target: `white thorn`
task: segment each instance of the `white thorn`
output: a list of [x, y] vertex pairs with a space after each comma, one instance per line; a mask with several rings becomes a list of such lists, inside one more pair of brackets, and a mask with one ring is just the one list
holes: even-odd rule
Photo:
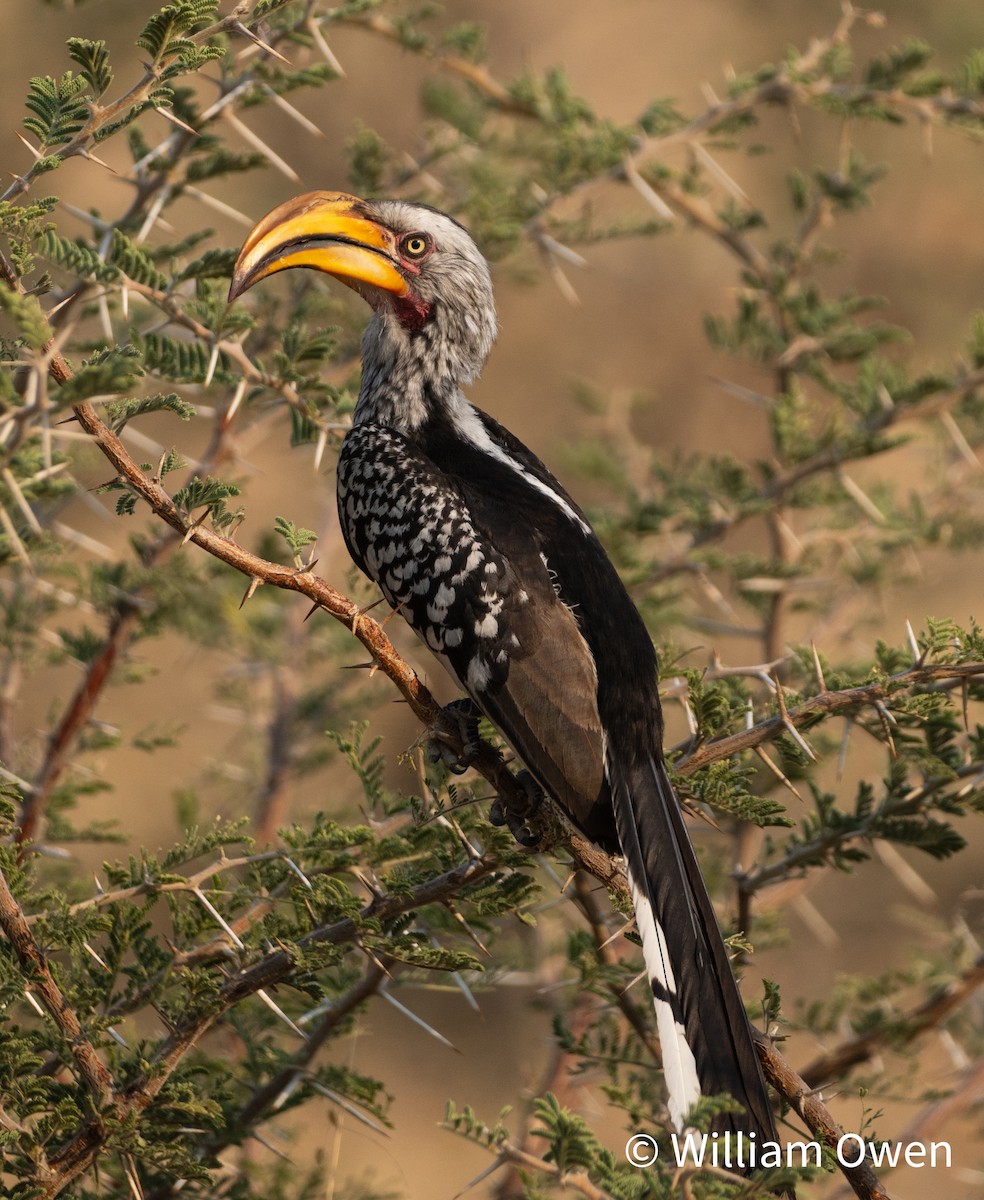
[[344, 69], [331, 49], [320, 28], [320, 23], [309, 17], [305, 25], [319, 51], [327, 63], [342, 78], [347, 77]]
[[281, 1009], [263, 989], [259, 989], [255, 994], [265, 1004], [299, 1037], [304, 1041], [308, 1041], [308, 1035], [296, 1025], [292, 1019]]
[[194, 136], [198, 137], [198, 131], [176, 116], [170, 108], [160, 105], [156, 105], [155, 111], [178, 127]]
[[311, 1087], [339, 1106], [352, 1116], [378, 1133], [388, 1136], [387, 1131], [381, 1126], [359, 1110], [338, 1093], [311, 1078], [310, 1083]]
[[297, 1070], [291, 1076], [288, 1082], [278, 1094], [271, 1106], [272, 1111], [278, 1111], [290, 1097], [304, 1077], [302, 1070]]
[[35, 148], [25, 137], [16, 130], [13, 131], [15, 135], [29, 151], [37, 162], [43, 157], [42, 153]]
[[703, 165], [721, 182], [723, 186], [737, 198], [746, 203], [750, 203], [748, 195], [741, 187], [720, 165], [710, 154], [703, 145], [698, 142], [693, 142], [691, 147], [696, 156]]
[[205, 377], [202, 385], [207, 388], [211, 383], [217, 365], [219, 354], [219, 348], [218, 341], [213, 341], [209, 362]]
[[858, 484], [845, 472], [845, 471], [841, 470], [836, 475], [844, 489], [873, 522], [879, 525], [884, 525], [886, 521], [885, 516]]
[[36, 999], [30, 990], [25, 990], [24, 997], [41, 1017], [45, 1017], [46, 1014], [44, 1009]]
[[961, 457], [975, 470], [980, 470], [982, 466], [981, 462], [975, 453], [950, 411], [943, 411], [940, 416], [941, 422], [949, 435]]
[[299, 124], [308, 132], [314, 136], [322, 138], [326, 136], [322, 129], [301, 112], [273, 90], [269, 85], [263, 84], [263, 90], [269, 97], [273, 103]]
[[236, 31], [249, 40], [257, 47], [273, 56], [288, 65], [292, 65], [288, 58], [269, 44], [261, 39], [261, 38], [241, 22], [236, 21], [233, 26]]
[[631, 158], [627, 157], [623, 160], [623, 168], [630, 183], [664, 220], [675, 223], [676, 215], [670, 207], [647, 181], [640, 174]]
[[170, 194], [170, 187], [164, 186], [159, 192], [150, 208], [144, 221], [134, 240], [138, 244], [144, 241], [157, 221]]
[[279, 170], [293, 182], [300, 183], [300, 177], [295, 170], [232, 112], [225, 110], [224, 117], [241, 137], [266, 157], [272, 166]]
[[552, 237], [543, 231], [539, 231], [536, 236], [539, 242], [546, 250], [571, 264], [582, 268], [588, 266], [588, 261], [583, 256]]
[[82, 944], [87, 953], [106, 971], [111, 971], [108, 965], [103, 959], [95, 950], [87, 940], [83, 940]]
[[184, 194], [212, 208], [247, 228], [252, 229], [255, 221], [230, 205], [192, 186], [185, 186], [183, 190]]
[[237, 385], [232, 399], [226, 411], [225, 419], [228, 424], [233, 419], [241, 404], [247, 390], [248, 386], [247, 380], [243, 376]]
[[[0, 471], [0, 476], [6, 484], [23, 516], [34, 533], [39, 535], [43, 532], [35, 514], [23, 493], [19, 484], [8, 467], [3, 467]], [[35, 482], [53, 473], [53, 468], [39, 473], [26, 482]]]
[[245, 949], [245, 945], [240, 938], [199, 888], [195, 887], [192, 891], [205, 909], [227, 934], [238, 949]]
[[380, 987], [379, 994], [389, 1003], [413, 1022], [433, 1037], [457, 1053], [459, 1052], [457, 1048], [451, 1041], [428, 1024], [400, 1002], [393, 997], [386, 987]]
[[98, 297], [97, 304], [99, 314], [105, 340], [111, 345], [115, 343], [115, 339], [106, 294], [105, 292], [101, 292]]
[[314, 459], [314, 466], [315, 472], [319, 472], [324, 454], [327, 445], [328, 433], [326, 429], [320, 429], [318, 439], [316, 445]]

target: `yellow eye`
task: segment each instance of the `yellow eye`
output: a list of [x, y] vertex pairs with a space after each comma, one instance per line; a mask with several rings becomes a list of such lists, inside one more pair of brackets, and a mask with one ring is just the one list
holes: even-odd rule
[[427, 235], [420, 233], [410, 234], [403, 238], [400, 245], [403, 253], [412, 258], [418, 258], [423, 256], [430, 248], [430, 240]]

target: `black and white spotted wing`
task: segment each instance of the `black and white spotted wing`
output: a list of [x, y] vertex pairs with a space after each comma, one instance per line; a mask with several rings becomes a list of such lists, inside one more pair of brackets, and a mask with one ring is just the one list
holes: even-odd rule
[[398, 433], [385, 427], [367, 424], [353, 429], [346, 441], [338, 463], [338, 499], [340, 519], [347, 546], [358, 566], [379, 585], [390, 605], [399, 610], [424, 643], [447, 662], [468, 692], [494, 690], [507, 677], [509, 656], [522, 655], [523, 610], [529, 599], [504, 557], [475, 529], [464, 501], [452, 484]]
[[588, 824], [604, 789], [604, 742], [597, 706], [597, 680], [591, 654], [571, 654], [572, 639], [582, 641], [575, 617], [555, 592], [548, 562], [537, 553], [520, 565], [490, 539], [473, 512], [465, 486], [390, 427], [367, 422], [354, 427], [345, 441], [338, 463], [338, 505], [343, 534], [352, 557], [490, 718], [542, 785], [578, 819]]

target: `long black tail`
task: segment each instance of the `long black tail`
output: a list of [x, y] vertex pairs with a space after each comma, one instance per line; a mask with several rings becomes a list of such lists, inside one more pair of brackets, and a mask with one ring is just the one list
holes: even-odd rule
[[717, 1132], [754, 1133], [759, 1142], [777, 1140], [775, 1124], [750, 1028], [683, 816], [662, 762], [647, 756], [633, 763], [615, 762], [610, 751], [608, 767], [615, 817], [654, 1001], [672, 1124], [682, 1131], [688, 1111], [701, 1096], [728, 1093], [743, 1105], [743, 1113], [721, 1114], [713, 1126]]

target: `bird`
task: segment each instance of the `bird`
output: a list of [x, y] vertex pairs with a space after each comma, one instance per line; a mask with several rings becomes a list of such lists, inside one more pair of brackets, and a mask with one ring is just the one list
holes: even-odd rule
[[350, 555], [515, 752], [539, 790], [556, 801], [576, 827], [606, 850], [622, 856], [655, 1012], [670, 1125], [681, 1134], [701, 1097], [726, 1094], [736, 1103], [714, 1117], [712, 1131], [776, 1144], [776, 1125], [750, 1026], [685, 821], [665, 765], [657, 654], [645, 624], [582, 509], [541, 460], [504, 426], [469, 401], [464, 389], [480, 375], [498, 331], [490, 268], [471, 236], [455, 218], [429, 206], [397, 199], [365, 200], [343, 192], [315, 191], [287, 200], [258, 222], [244, 242], [232, 275], [230, 303], [263, 279], [293, 267], [323, 272], [358, 292], [373, 310], [363, 340], [360, 394], [336, 464], [339, 523]]

